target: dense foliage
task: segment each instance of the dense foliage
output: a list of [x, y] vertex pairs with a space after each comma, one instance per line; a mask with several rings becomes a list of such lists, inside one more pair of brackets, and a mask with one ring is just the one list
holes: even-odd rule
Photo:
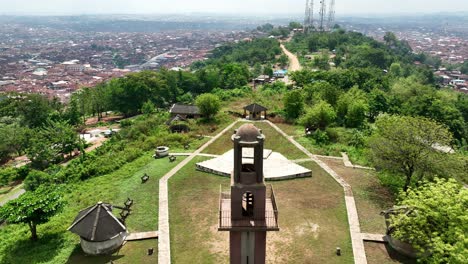
[[199, 109], [201, 114], [205, 117], [209, 119], [213, 118], [219, 111], [221, 106], [221, 104], [220, 100], [216, 95], [210, 94], [203, 94], [199, 96], [198, 96], [196, 100], [196, 104]]
[[451, 136], [448, 130], [443, 126], [426, 118], [414, 117], [386, 116], [381, 116], [376, 123], [376, 130], [370, 140], [369, 145], [371, 151], [370, 155], [375, 165], [379, 168], [383, 168], [405, 175], [405, 184], [403, 190], [406, 191], [411, 183], [412, 177], [416, 175], [419, 181], [424, 178], [445, 173], [443, 168], [448, 159], [448, 154], [444, 148], [448, 147], [451, 140]]
[[420, 188], [414, 189], [410, 189], [407, 194], [403, 194], [398, 202], [398, 206], [403, 206], [408, 208], [409, 212], [394, 215], [391, 219], [391, 227], [394, 231], [392, 236], [401, 240], [408, 242], [421, 253], [423, 263], [468, 263], [468, 191], [453, 180], [446, 181], [437, 178], [434, 183], [425, 182]]
[[245, 41], [234, 44], [227, 44], [214, 49], [210, 58], [206, 63], [209, 64], [213, 64], [240, 63], [246, 63], [251, 66], [252, 66], [258, 63], [264, 64], [270, 62], [274, 62], [276, 56], [281, 54], [281, 49], [277, 39], [261, 38], [250, 41]]

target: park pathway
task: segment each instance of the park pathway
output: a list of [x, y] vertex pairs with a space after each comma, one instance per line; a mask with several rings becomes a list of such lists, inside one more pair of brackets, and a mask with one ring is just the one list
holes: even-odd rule
[[239, 122], [239, 119], [227, 127], [222, 131], [198, 149], [193, 153], [192, 153], [185, 159], [165, 175], [159, 182], [159, 212], [158, 233], [159, 237], [158, 244], [158, 264], [171, 264], [170, 239], [169, 216], [168, 193], [168, 180], [181, 169], [185, 166], [194, 158], [200, 154], [205, 149], [211, 144], [225, 133], [230, 130], [231, 130], [233, 126]]
[[311, 153], [291, 137], [289, 136], [278, 127], [269, 121], [265, 121], [268, 123], [276, 130], [286, 138], [293, 144], [307, 155], [311, 160], [315, 162], [323, 169], [335, 179], [343, 188], [345, 193], [345, 201], [348, 218], [349, 225], [354, 259], [355, 264], [367, 264], [367, 259], [366, 257], [363, 239], [361, 233], [358, 215], [356, 206], [351, 187], [348, 183], [327, 165], [323, 162], [316, 156]]
[[9, 192], [3, 196], [0, 200], [0, 207], [12, 200], [16, 199], [24, 193], [26, 192], [24, 188], [23, 184], [22, 184], [15, 187]]

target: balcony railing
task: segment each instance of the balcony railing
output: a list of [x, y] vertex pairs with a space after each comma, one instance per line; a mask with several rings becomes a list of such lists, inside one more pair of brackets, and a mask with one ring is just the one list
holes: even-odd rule
[[267, 186], [266, 207], [264, 211], [264, 218], [262, 212], [254, 210], [253, 212], [253, 216], [247, 216], [233, 220], [231, 216], [231, 196], [230, 192], [223, 192], [220, 186], [219, 218], [219, 231], [249, 230], [279, 231], [278, 220], [278, 211], [274, 192], [271, 185]]

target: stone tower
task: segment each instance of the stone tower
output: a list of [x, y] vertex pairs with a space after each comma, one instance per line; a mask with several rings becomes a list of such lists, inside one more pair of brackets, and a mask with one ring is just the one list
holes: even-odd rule
[[261, 131], [251, 124], [246, 124], [239, 128], [232, 137], [234, 145], [234, 167], [231, 177], [231, 184], [230, 193], [225, 193], [221, 192], [220, 201], [219, 231], [230, 231], [230, 263], [235, 264], [260, 264], [265, 263], [266, 255], [266, 235], [267, 231], [279, 231], [277, 219], [278, 213], [274, 193], [272, 187], [265, 185], [263, 173], [263, 152], [265, 138]]

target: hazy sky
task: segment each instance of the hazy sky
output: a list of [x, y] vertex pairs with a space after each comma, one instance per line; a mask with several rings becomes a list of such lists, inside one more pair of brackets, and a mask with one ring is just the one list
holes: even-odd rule
[[[59, 14], [120, 13], [174, 13], [197, 12], [236, 13], [266, 13], [297, 14], [303, 12], [305, 4], [305, 0], [233, 0], [229, 1], [221, 0], [0, 0], [0, 14], [19, 13], [55, 13]], [[468, 0], [422, 0], [336, 0], [336, 9], [337, 15], [344, 14], [409, 13], [429, 13], [449, 11], [468, 11]], [[316, 8], [321, 0], [315, 0]]]

